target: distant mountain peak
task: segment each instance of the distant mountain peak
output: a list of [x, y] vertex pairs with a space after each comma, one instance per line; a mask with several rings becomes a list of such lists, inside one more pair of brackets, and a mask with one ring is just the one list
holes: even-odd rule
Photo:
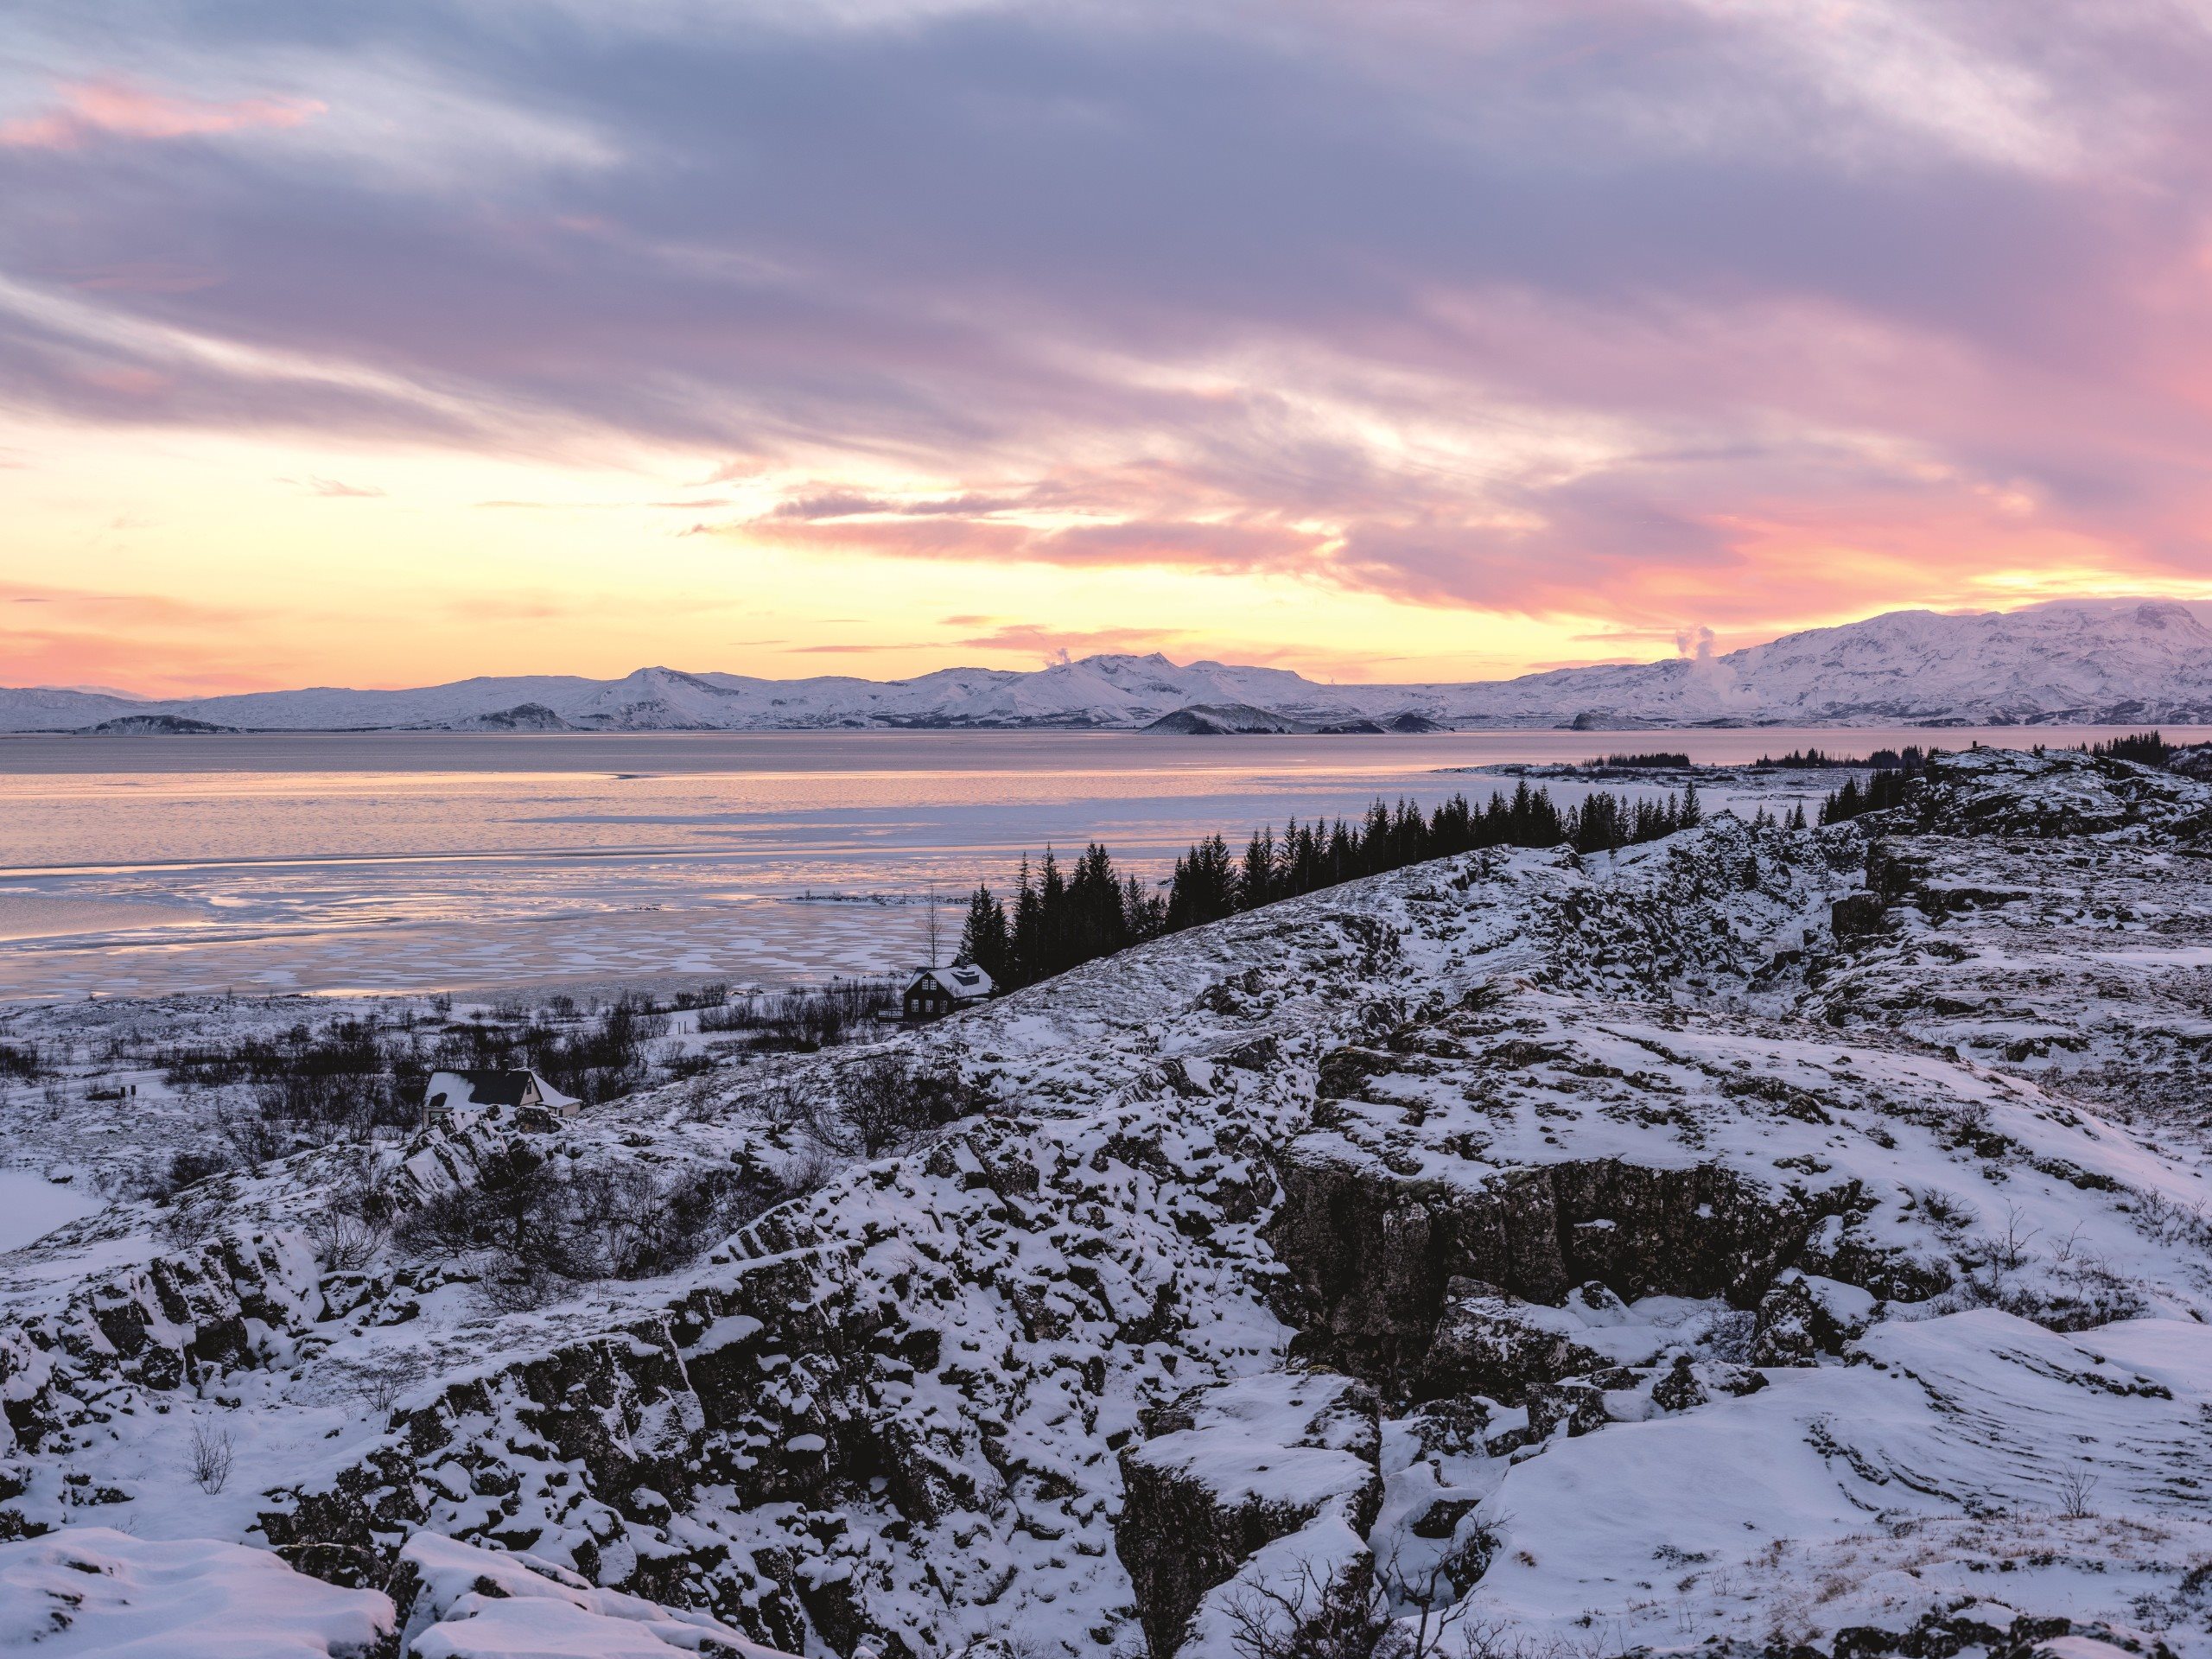
[[253, 730], [793, 730], [862, 728], [1139, 729], [1182, 710], [1240, 711], [1227, 724], [1294, 731], [1558, 726], [2104, 724], [2212, 724], [2212, 630], [2183, 601], [2142, 599], [2051, 601], [2012, 611], [1950, 615], [1926, 610], [1892, 612], [1841, 626], [1806, 630], [1717, 656], [1555, 670], [1495, 683], [1322, 685], [1289, 670], [1202, 660], [1179, 665], [1163, 653], [1099, 653], [1032, 671], [957, 667], [881, 683], [842, 675], [782, 681], [648, 665], [613, 681], [559, 676], [482, 677], [445, 685], [385, 691], [327, 688], [153, 702], [58, 687], [0, 691], [0, 730], [71, 732], [129, 714]]

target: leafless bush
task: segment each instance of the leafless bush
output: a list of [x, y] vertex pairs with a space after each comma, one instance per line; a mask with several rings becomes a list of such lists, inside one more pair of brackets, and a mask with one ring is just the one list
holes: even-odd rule
[[357, 1272], [367, 1267], [388, 1244], [394, 1230], [394, 1203], [386, 1173], [381, 1170], [376, 1153], [364, 1147], [352, 1154], [350, 1165], [342, 1166], [322, 1207], [308, 1218], [304, 1228], [325, 1271]]
[[2005, 1210], [2005, 1225], [2002, 1233], [1995, 1236], [1993, 1245], [1995, 1257], [2008, 1271], [2018, 1271], [2027, 1261], [2027, 1245], [2041, 1232], [2040, 1229], [2023, 1230], [2024, 1218], [2018, 1206], [2008, 1202]]
[[2095, 1513], [2090, 1504], [2094, 1490], [2099, 1484], [2098, 1478], [2084, 1465], [2069, 1471], [2059, 1478], [2057, 1484], [2061, 1516], [2070, 1519], [2087, 1518]]
[[562, 1269], [573, 1277], [636, 1279], [655, 1276], [685, 1264], [709, 1245], [786, 1197], [785, 1185], [765, 1170], [755, 1167], [687, 1168], [665, 1173], [636, 1163], [577, 1173], [562, 1195], [569, 1223], [572, 1261]]
[[235, 1452], [233, 1440], [227, 1428], [213, 1428], [204, 1423], [194, 1425], [189, 1469], [191, 1478], [202, 1491], [212, 1496], [222, 1491], [232, 1472]]
[[727, 1007], [702, 1009], [698, 1022], [699, 1032], [748, 1032], [758, 1045], [810, 1051], [838, 1044], [872, 1028], [876, 1014], [897, 1006], [899, 987], [889, 980], [847, 980], [817, 988], [793, 988], [784, 992], [742, 996]]
[[249, 1171], [296, 1149], [297, 1141], [273, 1120], [262, 1112], [244, 1110], [227, 1104], [218, 1107], [213, 1121], [216, 1133], [238, 1164]]
[[2202, 1249], [2212, 1249], [2212, 1218], [2208, 1218], [2206, 1202], [2201, 1198], [2184, 1205], [2154, 1189], [2142, 1189], [2134, 1194], [2133, 1210], [2138, 1227], [2159, 1244], [2189, 1243]]
[[1932, 1226], [1942, 1231], [1952, 1231], [1964, 1228], [1974, 1217], [1974, 1212], [1963, 1201], [1942, 1189], [1931, 1186], [1919, 1191], [1916, 1196], [1920, 1211]]
[[787, 1130], [804, 1123], [809, 1116], [804, 1096], [791, 1078], [779, 1078], [753, 1091], [746, 1100], [746, 1108], [766, 1128], [773, 1131]]
[[350, 1377], [356, 1395], [380, 1416], [387, 1416], [400, 1398], [428, 1373], [423, 1363], [412, 1354], [397, 1354], [353, 1363], [350, 1368]]
[[910, 1147], [931, 1131], [985, 1108], [990, 1097], [962, 1077], [955, 1066], [925, 1071], [905, 1055], [880, 1052], [840, 1070], [833, 1092], [811, 1103], [808, 1127], [817, 1141], [835, 1153], [872, 1158]]
[[480, 1162], [477, 1183], [438, 1195], [404, 1217], [400, 1236], [411, 1248], [474, 1260], [483, 1265], [485, 1294], [518, 1306], [539, 1306], [561, 1281], [650, 1277], [674, 1269], [790, 1193], [785, 1183], [760, 1166], [658, 1166], [641, 1163], [577, 1169], [559, 1166], [525, 1142], [515, 1140]]
[[1371, 1659], [1392, 1621], [1370, 1574], [1354, 1573], [1332, 1580], [1325, 1580], [1309, 1562], [1301, 1562], [1299, 1579], [1287, 1586], [1263, 1582], [1240, 1586], [1223, 1604], [1232, 1645], [1240, 1659]]
[[824, 1187], [836, 1173], [839, 1166], [834, 1156], [819, 1146], [810, 1144], [804, 1147], [782, 1173], [783, 1184], [788, 1195], [794, 1198], [809, 1196]]
[[223, 1213], [219, 1205], [211, 1200], [180, 1202], [163, 1212], [156, 1220], [154, 1230], [163, 1243], [172, 1249], [189, 1249], [207, 1243], [221, 1231]]
[[357, 1272], [367, 1267], [383, 1249], [391, 1236], [391, 1224], [379, 1217], [353, 1213], [336, 1207], [319, 1211], [308, 1219], [305, 1230], [321, 1266], [328, 1272]]
[[1503, 1624], [1475, 1623], [1440, 1562], [1419, 1582], [1402, 1570], [1396, 1553], [1370, 1572], [1354, 1572], [1325, 1582], [1310, 1562], [1301, 1563], [1299, 1580], [1288, 1585], [1262, 1583], [1240, 1587], [1224, 1604], [1232, 1643], [1241, 1659], [1436, 1659], [1448, 1650], [1471, 1659], [1519, 1659], [1521, 1648], [1506, 1643]]

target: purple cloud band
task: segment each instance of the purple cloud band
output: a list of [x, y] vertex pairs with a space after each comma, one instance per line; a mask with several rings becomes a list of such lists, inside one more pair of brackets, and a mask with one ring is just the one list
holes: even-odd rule
[[143, 5], [127, 21], [41, 5], [37, 80], [1, 105], [0, 388], [16, 404], [101, 421], [292, 428], [555, 453], [635, 437], [729, 456], [728, 476], [805, 476], [778, 502], [708, 525], [755, 540], [907, 556], [1276, 571], [1428, 602], [1606, 615], [1639, 626], [1777, 620], [1964, 590], [1994, 570], [2208, 575], [2207, 367], [2212, 366], [2211, 32], [2177, 7], [2070, 12], [1980, 0], [1816, 9], [1598, 0], [1443, 9], [1378, 4], [924, 9], [811, 26], [772, 10]]

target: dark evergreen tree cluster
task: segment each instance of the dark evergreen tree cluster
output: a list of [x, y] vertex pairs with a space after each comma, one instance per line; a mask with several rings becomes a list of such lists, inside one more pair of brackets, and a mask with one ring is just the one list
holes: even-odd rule
[[1822, 825], [1846, 822], [1867, 813], [1885, 810], [1901, 804], [1910, 779], [1909, 774], [1900, 771], [1883, 770], [1870, 772], [1863, 789], [1855, 778], [1848, 778], [1839, 790], [1825, 798], [1818, 820]]
[[2082, 746], [2083, 750], [2094, 757], [2130, 761], [2152, 767], [2164, 767], [2174, 751], [2174, 747], [2164, 741], [2160, 731], [2153, 730]]
[[1779, 758], [1763, 755], [1753, 766], [1753, 769], [1901, 771], [1912, 773], [1924, 770], [1930, 755], [1942, 752], [1924, 750], [1915, 744], [1900, 750], [1878, 749], [1863, 758], [1828, 753], [1816, 747], [1791, 752]]
[[1581, 804], [1564, 809], [1524, 780], [1510, 797], [1496, 792], [1482, 810], [1457, 795], [1426, 815], [1416, 803], [1402, 799], [1394, 810], [1378, 799], [1359, 821], [1290, 823], [1279, 838], [1270, 825], [1252, 833], [1240, 858], [1217, 833], [1195, 844], [1176, 862], [1165, 899], [1116, 872], [1106, 848], [1093, 842], [1068, 874], [1049, 849], [1035, 869], [1024, 859], [1009, 905], [984, 885], [972, 894], [963, 931], [960, 957], [984, 969], [1001, 989], [1022, 987], [1134, 944], [1340, 883], [1481, 848], [1570, 846], [1593, 854], [1656, 839], [1702, 822], [1702, 810], [1694, 783], [1662, 800], [1593, 791]]

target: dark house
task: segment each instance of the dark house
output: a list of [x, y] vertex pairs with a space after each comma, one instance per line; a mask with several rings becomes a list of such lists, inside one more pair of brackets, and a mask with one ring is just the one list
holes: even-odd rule
[[432, 1073], [424, 1090], [423, 1122], [451, 1122], [457, 1111], [504, 1109], [518, 1116], [524, 1113], [563, 1118], [574, 1116], [580, 1103], [547, 1085], [534, 1071], [525, 1069], [442, 1071]]
[[980, 968], [969, 963], [957, 963], [950, 967], [918, 969], [903, 993], [903, 1017], [910, 1022], [932, 1020], [990, 996], [995, 987], [989, 976]]

